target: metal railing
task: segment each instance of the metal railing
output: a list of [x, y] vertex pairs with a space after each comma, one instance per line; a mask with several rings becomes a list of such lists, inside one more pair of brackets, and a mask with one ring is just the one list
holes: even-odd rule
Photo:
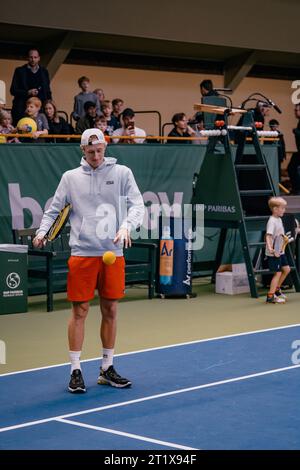
[[158, 117], [158, 135], [160, 135], [162, 131], [162, 120], [161, 113], [157, 110], [143, 110], [141, 111], [134, 111], [135, 114], [156, 114]]
[[[222, 136], [222, 131], [201, 131], [201, 136], [187, 137], [179, 137], [159, 136], [161, 135], [155, 136], [151, 135], [147, 136], [136, 135], [124, 136], [105, 136], [107, 142], [109, 143], [114, 140], [125, 140], [144, 139], [145, 142], [151, 140], [162, 141], [170, 141], [174, 140], [177, 141], [179, 140], [186, 141], [207, 140], [208, 137]], [[77, 140], [81, 139], [81, 134], [44, 134], [37, 138], [44, 139], [64, 139]], [[35, 139], [33, 133], [19, 133], [1, 134], [0, 132], [0, 137], [11, 138], [15, 137], [20, 138], [30, 138]], [[259, 141], [278, 141], [278, 138], [270, 137], [260, 137]]]

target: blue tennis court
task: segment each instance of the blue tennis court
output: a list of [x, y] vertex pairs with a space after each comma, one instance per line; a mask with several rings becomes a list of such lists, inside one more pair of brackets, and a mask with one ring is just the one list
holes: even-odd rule
[[68, 364], [9, 374], [5, 374], [0, 377], [1, 420], [0, 449], [131, 449], [159, 450], [169, 449], [300, 449], [300, 414], [299, 403], [300, 368], [295, 342], [300, 339], [300, 324], [284, 327], [205, 340], [119, 355], [115, 360], [116, 369], [134, 381], [131, 389], [115, 389], [111, 387], [97, 385], [99, 359], [83, 361], [83, 372], [88, 391], [82, 395], [73, 395], [67, 392], [70, 368]]

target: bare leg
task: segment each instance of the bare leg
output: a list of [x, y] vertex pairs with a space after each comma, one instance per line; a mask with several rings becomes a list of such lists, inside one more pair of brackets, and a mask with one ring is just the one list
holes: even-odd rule
[[117, 307], [118, 301], [109, 299], [100, 298], [100, 307], [102, 315], [102, 319], [101, 326], [100, 335], [102, 342], [103, 348], [110, 349], [114, 349], [116, 337], [117, 323]]
[[282, 272], [279, 272], [275, 273], [271, 281], [269, 292], [271, 294], [275, 294], [276, 289], [279, 284], [278, 284], [282, 274], [280, 273]]
[[81, 351], [83, 343], [84, 337], [84, 325], [89, 309], [89, 302], [73, 302], [72, 309], [72, 315], [69, 321], [68, 330], [69, 347], [70, 351]]
[[[117, 307], [118, 301], [109, 299], [100, 298], [100, 305], [102, 316], [101, 328], [100, 332], [103, 348], [109, 350], [113, 350], [109, 353], [113, 353], [116, 338], [117, 322]], [[112, 367], [111, 357], [108, 355], [107, 357], [103, 356], [102, 366], [98, 380], [98, 384], [108, 384], [115, 387], [122, 388], [131, 386], [131, 381], [117, 374]], [[104, 358], [106, 362], [104, 365]]]
[[291, 270], [292, 269], [288, 266], [284, 266], [283, 268], [282, 266], [282, 270], [281, 275], [279, 279], [277, 287], [281, 287], [281, 286], [283, 282], [286, 278], [290, 272]]

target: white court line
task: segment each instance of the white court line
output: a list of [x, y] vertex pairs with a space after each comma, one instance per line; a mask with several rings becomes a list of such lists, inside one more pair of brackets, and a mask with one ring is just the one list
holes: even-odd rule
[[[208, 342], [237, 337], [242, 336], [251, 335], [268, 332], [298, 327], [300, 326], [300, 324], [292, 324], [283, 326], [270, 328], [233, 334], [191, 341], [150, 348], [128, 352], [116, 354], [113, 356], [116, 357], [127, 356], [141, 353], [167, 349], [176, 347]], [[35, 368], [0, 374], [0, 378], [7, 376], [14, 375], [48, 369], [70, 365], [70, 362], [63, 363], [57, 364]], [[102, 358], [100, 356], [92, 358], [81, 360], [81, 363], [89, 362], [99, 360]]]
[[283, 372], [294, 369], [300, 368], [300, 364], [266, 371], [233, 378], [201, 385], [186, 388], [163, 393], [150, 396], [103, 406], [89, 409], [81, 411], [53, 417], [35, 421], [27, 422], [20, 424], [2, 428], [0, 428], [0, 432], [4, 432], [18, 429], [30, 426], [37, 425], [56, 420], [79, 416], [90, 413], [103, 411], [109, 409], [125, 406], [166, 397], [172, 396], [197, 390], [205, 389], [217, 386], [249, 379], [268, 375]]
[[69, 420], [59, 418], [54, 421], [56, 421], [85, 428], [104, 432], [109, 434], [113, 434], [133, 439], [152, 443], [161, 445], [175, 449], [188, 450], [200, 450], [194, 448], [185, 446], [178, 444], [146, 437], [130, 433], [115, 430], [108, 428], [100, 427], [96, 426]]

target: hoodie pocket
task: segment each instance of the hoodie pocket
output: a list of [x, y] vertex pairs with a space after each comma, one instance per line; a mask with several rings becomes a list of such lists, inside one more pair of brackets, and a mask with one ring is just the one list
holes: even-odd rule
[[107, 251], [111, 251], [116, 249], [120, 245], [112, 243], [116, 234], [114, 226], [110, 227], [106, 227], [102, 230], [98, 230], [101, 228], [101, 224], [107, 223], [107, 221], [104, 221], [102, 217], [96, 216], [89, 216], [87, 217], [83, 217], [78, 239], [79, 239], [79, 244], [81, 248], [92, 249], [102, 249]]

